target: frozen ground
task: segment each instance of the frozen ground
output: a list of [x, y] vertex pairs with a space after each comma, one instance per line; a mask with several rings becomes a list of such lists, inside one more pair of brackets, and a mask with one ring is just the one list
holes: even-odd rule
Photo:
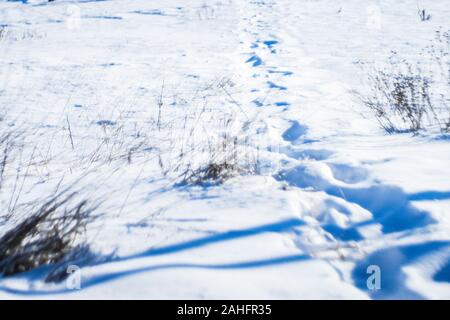
[[[25, 185], [21, 197], [30, 202], [43, 197], [59, 183], [81, 179], [83, 195], [102, 199], [102, 217], [89, 227], [86, 237], [93, 251], [106, 259], [82, 267], [81, 290], [67, 290], [65, 283], [49, 284], [43, 283], [40, 269], [0, 280], [0, 299], [31, 298], [224, 298], [277, 299], [320, 298], [329, 299], [450, 298], [450, 142], [447, 136], [432, 134], [413, 136], [409, 134], [386, 135], [350, 91], [362, 87], [363, 72], [361, 62], [383, 63], [394, 50], [414, 57], [439, 29], [449, 30], [450, 8], [446, 0], [421, 1], [433, 18], [422, 23], [417, 15], [417, 1], [320, 0], [314, 1], [263, 0], [178, 0], [150, 1], [140, 0], [72, 1], [56, 0], [50, 3], [43, 1], [0, 1], [0, 22], [4, 29], [0, 42], [0, 106], [10, 127], [26, 128], [28, 133], [23, 159], [40, 159], [27, 164], [30, 186]], [[177, 177], [188, 167], [199, 168], [209, 156], [207, 145], [224, 131], [238, 135], [237, 157], [251, 163], [255, 157], [261, 170], [235, 177], [217, 185], [192, 186], [178, 183]], [[381, 267], [381, 290], [367, 289], [367, 267], [373, 265]], [[3, 187], [0, 203], [5, 209], [12, 194]], [[8, 224], [2, 223], [0, 233]]]

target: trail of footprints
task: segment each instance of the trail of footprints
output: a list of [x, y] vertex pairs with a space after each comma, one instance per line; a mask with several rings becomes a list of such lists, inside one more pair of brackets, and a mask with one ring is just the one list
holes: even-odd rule
[[[309, 147], [313, 143], [321, 143], [307, 138], [307, 127], [295, 120], [288, 120], [291, 126], [281, 136], [288, 146], [279, 149], [297, 164], [282, 171], [275, 178], [303, 190], [311, 190], [319, 199], [319, 209], [313, 207], [311, 213], [319, 224], [309, 231], [316, 232], [341, 248], [350, 248], [353, 252], [352, 256], [362, 258], [361, 254], [365, 255], [359, 244], [369, 239], [378, 240], [384, 235], [400, 232], [409, 232], [413, 229], [426, 226], [434, 222], [429, 213], [413, 206], [408, 199], [408, 195], [399, 187], [370, 180], [369, 173], [365, 168], [341, 163], [336, 163], [332, 161], [333, 152]], [[282, 26], [271, 25], [266, 21], [274, 21], [280, 18], [272, 1], [259, 0], [250, 2], [251, 12], [257, 12], [249, 19], [245, 19], [249, 51], [245, 63], [252, 67], [254, 84], [250, 92], [254, 106], [258, 108], [299, 108], [291, 105], [289, 88], [284, 79], [295, 76], [293, 71], [286, 70], [276, 64], [282, 60], [283, 41], [273, 34]], [[308, 250], [308, 236], [297, 231], [296, 245], [303, 250]], [[365, 260], [361, 259], [357, 264], [352, 276], [357, 285]], [[264, 14], [270, 14], [272, 19], [265, 19]], [[377, 251], [368, 257], [377, 257]], [[399, 278], [401, 265], [397, 269]]]
[[293, 71], [280, 69], [276, 64], [278, 54], [282, 45], [281, 40], [269, 32], [274, 29], [263, 17], [262, 10], [269, 10], [263, 7], [270, 5], [266, 2], [262, 1], [255, 1], [251, 3], [257, 7], [257, 13], [247, 20], [248, 25], [245, 29], [247, 36], [251, 40], [248, 45], [248, 49], [247, 58], [245, 62], [253, 68], [252, 78], [254, 79], [254, 86], [250, 92], [254, 98], [252, 102], [257, 107], [277, 107], [286, 108], [292, 104], [282, 98], [287, 96], [283, 93], [289, 89], [283, 82], [283, 78], [293, 76]]

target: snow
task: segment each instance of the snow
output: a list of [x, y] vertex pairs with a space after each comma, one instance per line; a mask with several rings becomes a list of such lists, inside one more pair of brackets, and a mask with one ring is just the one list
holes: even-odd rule
[[[155, 1], [133, 0], [89, 1], [0, 1], [0, 24], [6, 31], [0, 41], [0, 104], [11, 126], [28, 129], [24, 160], [32, 153], [47, 163], [29, 167], [32, 178], [23, 201], [42, 198], [62, 180], [68, 185], [82, 176], [80, 191], [83, 195], [102, 199], [102, 217], [88, 229], [87, 239], [93, 251], [110, 259], [82, 267], [81, 290], [67, 290], [65, 283], [49, 284], [42, 282], [41, 269], [0, 279], [0, 299], [34, 298], [69, 299], [131, 298], [144, 299], [394, 299], [450, 299], [450, 187], [450, 141], [442, 135], [385, 134], [350, 91], [363, 87], [364, 72], [360, 62], [383, 64], [393, 50], [416, 59], [438, 29], [448, 30], [450, 10], [446, 0], [421, 1], [433, 18], [422, 23], [417, 15], [417, 0], [388, 1], [350, 0], [291, 1], [287, 0]], [[179, 176], [187, 166], [201, 167], [210, 158], [209, 141], [230, 131], [239, 136], [238, 158], [251, 163], [256, 155], [263, 170], [234, 177], [221, 184], [192, 186], [180, 183]], [[367, 289], [367, 266], [376, 265], [381, 268], [381, 290]], [[7, 206], [8, 193], [0, 196], [0, 206]], [[139, 150], [128, 158], [129, 148]]]

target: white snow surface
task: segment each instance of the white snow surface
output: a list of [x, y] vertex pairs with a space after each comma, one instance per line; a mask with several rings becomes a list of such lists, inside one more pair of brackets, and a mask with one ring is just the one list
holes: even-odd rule
[[[33, 132], [25, 149], [52, 161], [28, 168], [37, 181], [23, 194], [26, 200], [42, 198], [62, 180], [68, 183], [85, 174], [80, 191], [89, 198], [102, 198], [101, 217], [86, 231], [92, 251], [104, 259], [82, 266], [81, 290], [67, 290], [65, 283], [45, 284], [40, 269], [0, 279], [0, 299], [131, 299], [450, 299], [450, 138], [440, 135], [385, 134], [351, 92], [361, 86], [364, 75], [359, 62], [384, 63], [392, 50], [414, 57], [441, 27], [449, 29], [450, 11], [447, 0], [421, 1], [432, 14], [432, 20], [423, 22], [417, 17], [417, 0], [312, 0], [172, 0], [42, 1], [0, 1], [0, 22], [5, 31], [0, 41], [0, 105], [10, 124]], [[264, 168], [256, 174], [240, 174], [220, 184], [194, 186], [177, 183], [174, 161], [183, 152], [183, 166], [205, 163], [207, 138], [226, 127], [236, 131], [247, 143], [238, 154], [249, 159], [256, 153]], [[366, 283], [369, 265], [379, 265], [381, 272], [381, 290], [369, 290]], [[135, 146], [139, 150], [130, 160], [121, 151]], [[368, 24], [374, 11], [379, 10], [379, 26]], [[10, 195], [0, 195], [2, 207]], [[269, 148], [254, 148], [263, 144]]]

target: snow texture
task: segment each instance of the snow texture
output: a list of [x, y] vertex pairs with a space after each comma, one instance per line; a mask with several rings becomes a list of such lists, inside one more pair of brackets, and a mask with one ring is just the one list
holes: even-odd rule
[[[433, 17], [428, 21], [419, 20], [416, 0], [327, 0], [305, 1], [279, 0], [164, 0], [52, 1], [0, 1], [0, 106], [10, 127], [25, 128], [28, 135], [23, 157], [34, 156], [51, 160], [29, 165], [30, 185], [24, 185], [23, 202], [44, 198], [62, 179], [67, 185], [83, 176], [81, 192], [85, 197], [102, 199], [101, 218], [88, 228], [86, 238], [99, 259], [81, 266], [81, 290], [70, 290], [64, 282], [53, 284], [42, 281], [46, 267], [0, 279], [0, 299], [34, 298], [241, 299], [394, 299], [450, 299], [450, 140], [442, 134], [385, 134], [351, 92], [361, 87], [364, 74], [360, 62], [383, 63], [393, 50], [415, 58], [438, 29], [449, 30], [450, 7], [447, 0], [420, 1]], [[219, 149], [210, 150], [211, 138], [218, 144], [227, 143], [226, 134], [233, 136], [238, 172], [221, 182], [190, 183], [182, 180], [184, 173], [201, 169]], [[367, 285], [368, 267], [375, 265], [381, 269], [381, 289], [372, 291]], [[0, 205], [5, 211], [12, 192], [6, 186], [1, 190]], [[0, 234], [4, 233], [9, 223], [0, 222]]]

